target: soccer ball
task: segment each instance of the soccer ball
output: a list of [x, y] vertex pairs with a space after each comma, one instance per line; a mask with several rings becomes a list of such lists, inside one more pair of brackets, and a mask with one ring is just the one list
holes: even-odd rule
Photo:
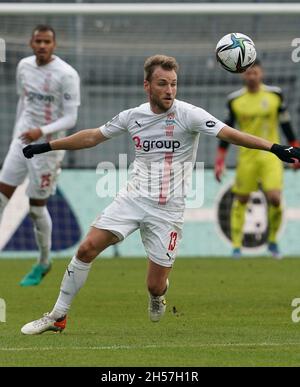
[[256, 58], [256, 51], [254, 43], [248, 36], [240, 33], [230, 33], [221, 38], [218, 43], [216, 47], [216, 55], [217, 61], [221, 64], [224, 69], [233, 73], [242, 73], [249, 67], [253, 64]]

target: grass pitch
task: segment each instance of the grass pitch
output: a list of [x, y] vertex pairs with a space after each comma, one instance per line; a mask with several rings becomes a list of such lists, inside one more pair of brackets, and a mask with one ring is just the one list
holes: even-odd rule
[[238, 261], [227, 259], [177, 259], [174, 269], [170, 277], [170, 287], [167, 298], [168, 304], [166, 315], [160, 323], [150, 323], [147, 314], [147, 295], [145, 284], [146, 259], [116, 259], [95, 261], [86, 284], [74, 301], [68, 320], [67, 329], [61, 334], [47, 333], [37, 336], [23, 336], [20, 332], [21, 325], [42, 316], [43, 312], [51, 310], [57, 296], [62, 276], [68, 260], [55, 260], [52, 271], [38, 287], [22, 288], [17, 284], [35, 261], [23, 260], [0, 260], [0, 296], [7, 302], [7, 323], [0, 323], [0, 366], [300, 366], [300, 323], [293, 323], [291, 319], [292, 308], [291, 303], [294, 298], [300, 297], [300, 260], [291, 258], [280, 261], [269, 259], [242, 259]]

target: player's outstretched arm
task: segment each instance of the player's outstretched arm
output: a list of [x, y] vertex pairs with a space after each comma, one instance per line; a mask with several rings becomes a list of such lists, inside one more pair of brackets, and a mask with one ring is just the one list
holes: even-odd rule
[[27, 158], [32, 158], [35, 154], [39, 154], [55, 150], [76, 150], [94, 147], [95, 146], [103, 142], [108, 139], [100, 132], [99, 127], [95, 129], [90, 129], [82, 130], [72, 135], [46, 143], [31, 145], [26, 146], [23, 150], [24, 156]]
[[236, 145], [243, 146], [249, 148], [265, 150], [266, 151], [271, 151], [272, 143], [265, 139], [244, 133], [228, 126], [226, 126], [219, 131], [218, 137], [222, 140]]
[[294, 163], [298, 160], [300, 160], [300, 148], [289, 146], [284, 146], [277, 144], [273, 144], [265, 139], [244, 133], [241, 132], [228, 126], [226, 126], [218, 133], [218, 137], [222, 140], [229, 142], [236, 145], [243, 146], [248, 148], [269, 151], [275, 154], [279, 158], [283, 161], [289, 163]]

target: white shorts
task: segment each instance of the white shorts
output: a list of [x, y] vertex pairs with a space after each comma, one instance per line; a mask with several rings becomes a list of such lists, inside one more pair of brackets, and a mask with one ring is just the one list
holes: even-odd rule
[[140, 200], [135, 200], [127, 194], [121, 193], [115, 199], [92, 224], [93, 227], [108, 230], [117, 236], [121, 241], [138, 229], [140, 229], [141, 238], [148, 257], [152, 261], [164, 267], [172, 267], [175, 260], [178, 246], [182, 237], [183, 217], [183, 211], [168, 211], [153, 206]]
[[57, 178], [60, 172], [61, 162], [65, 152], [51, 152], [46, 154], [36, 155], [30, 159], [25, 158], [22, 151], [25, 145], [24, 146], [19, 139], [14, 139], [11, 144], [0, 174], [0, 181], [9, 185], [17, 187], [24, 181], [27, 175], [29, 176], [29, 184], [26, 192], [29, 197], [33, 199], [45, 199], [55, 193], [57, 181]]

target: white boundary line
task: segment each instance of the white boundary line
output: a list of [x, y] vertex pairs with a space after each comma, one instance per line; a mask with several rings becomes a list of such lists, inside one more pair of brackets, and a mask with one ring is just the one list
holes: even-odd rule
[[215, 348], [219, 347], [223, 348], [246, 347], [277, 347], [296, 346], [300, 346], [300, 342], [294, 342], [272, 343], [262, 342], [260, 343], [212, 343], [188, 345], [178, 345], [174, 344], [158, 345], [123, 345], [101, 346], [92, 346], [90, 347], [86, 346], [62, 347], [58, 346], [48, 347], [24, 347], [1, 348], [0, 346], [0, 351], [10, 352], [35, 351], [46, 351], [69, 350], [122, 350], [148, 349], [169, 348]]

